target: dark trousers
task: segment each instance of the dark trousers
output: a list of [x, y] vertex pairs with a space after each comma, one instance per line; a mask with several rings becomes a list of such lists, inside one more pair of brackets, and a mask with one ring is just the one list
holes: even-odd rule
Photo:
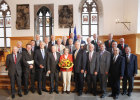
[[29, 70], [31, 69], [25, 69], [24, 75], [25, 79], [24, 78], [25, 81], [24, 86], [24, 90], [28, 90], [29, 81], [29, 77], [30, 77], [31, 87], [31, 89], [35, 89], [35, 72], [33, 71], [34, 69]]
[[99, 74], [99, 78], [101, 91], [104, 95], [106, 93], [107, 81], [107, 77], [109, 77], [105, 74]]
[[[41, 91], [41, 88], [44, 89], [46, 89], [46, 70], [44, 69], [38, 69], [38, 90]], [[42, 88], [41, 86], [41, 81], [42, 82]]]
[[84, 74], [80, 73], [74, 73], [75, 81], [75, 88], [77, 92], [82, 92], [83, 91], [84, 79]]
[[58, 91], [58, 84], [59, 76], [59, 72], [54, 72], [56, 73], [50, 73], [50, 83], [51, 91], [54, 91], [54, 80], [55, 82], [55, 91]]
[[87, 74], [87, 79], [88, 91], [91, 92], [96, 93], [96, 80], [97, 82], [96, 77], [94, 74]]
[[10, 79], [11, 87], [11, 94], [14, 95], [15, 93], [15, 81], [16, 81], [18, 88], [18, 93], [21, 93], [21, 75], [18, 75], [16, 71], [16, 73], [12, 75], [9, 75]]
[[127, 82], [128, 80], [129, 87], [128, 88], [128, 92], [132, 92], [133, 91], [134, 81], [134, 77], [124, 76], [123, 79], [123, 92], [126, 92], [127, 90]]
[[119, 95], [120, 91], [120, 79], [119, 78], [117, 79], [113, 77], [110, 77], [110, 83], [112, 91], [112, 95], [117, 96], [115, 95]]

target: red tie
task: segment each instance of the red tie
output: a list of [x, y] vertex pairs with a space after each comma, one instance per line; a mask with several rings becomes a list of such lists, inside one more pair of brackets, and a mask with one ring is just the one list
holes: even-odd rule
[[15, 63], [16, 64], [17, 59], [15, 54], [15, 61], [14, 59]]
[[122, 49], [124, 49], [124, 46], [122, 44]]
[[109, 40], [109, 47], [110, 49], [111, 42]]

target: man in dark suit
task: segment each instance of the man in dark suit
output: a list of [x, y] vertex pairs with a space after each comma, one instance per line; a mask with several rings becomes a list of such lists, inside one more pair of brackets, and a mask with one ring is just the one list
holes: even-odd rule
[[50, 75], [50, 94], [52, 94], [54, 90], [54, 80], [55, 82], [55, 91], [58, 95], [59, 94], [58, 87], [59, 72], [60, 69], [58, 65], [60, 57], [60, 53], [56, 52], [56, 47], [54, 46], [52, 46], [52, 53], [51, 51], [48, 55], [48, 59], [47, 62], [48, 72]]
[[118, 48], [121, 50], [123, 55], [125, 54], [125, 48], [129, 46], [128, 45], [124, 43], [124, 38], [121, 38], [120, 40], [120, 44], [118, 44]]
[[97, 54], [94, 50], [94, 46], [95, 45], [91, 44], [89, 46], [89, 52], [87, 54], [87, 63], [86, 67], [87, 79], [88, 90], [89, 94], [91, 91], [95, 97], [96, 95], [96, 79], [97, 73], [99, 69], [99, 57], [98, 52]]
[[50, 53], [51, 51], [52, 46], [53, 46], [58, 43], [56, 42], [55, 37], [54, 35], [51, 35], [51, 41], [50, 41], [48, 46], [49, 50]]
[[27, 95], [28, 93], [29, 78], [30, 75], [31, 79], [30, 81], [31, 83], [31, 88], [30, 89], [33, 94], [35, 91], [35, 74], [34, 59], [34, 54], [32, 50], [31, 51], [31, 47], [32, 49], [31, 44], [27, 44], [26, 46], [26, 50], [28, 50], [23, 52], [23, 56], [21, 57], [23, 57], [24, 71], [24, 79], [25, 77], [24, 82], [24, 94]]
[[69, 48], [69, 53], [72, 54], [73, 54], [74, 49], [75, 51], [75, 46], [73, 44], [73, 39], [70, 38], [69, 41], [69, 45], [67, 45], [67, 48]]
[[[22, 47], [22, 43], [23, 42], [19, 41], [17, 42], [18, 52], [19, 53], [22, 55], [23, 51], [26, 51], [26, 49]], [[21, 79], [23, 87], [24, 85], [24, 80], [25, 82], [24, 78], [25, 80], [24, 75], [24, 68], [23, 59], [21, 63], [22, 70], [22, 74]]]
[[137, 62], [137, 56], [133, 54], [131, 54], [131, 49], [129, 46], [125, 48], [125, 56], [124, 54], [125, 60], [125, 71], [123, 81], [123, 91], [122, 95], [125, 95], [127, 91], [127, 80], [129, 84], [128, 93], [128, 94], [126, 95], [131, 96], [132, 90], [133, 92], [134, 80], [134, 76], [136, 76], [137, 72], [137, 65], [138, 67]]
[[40, 41], [41, 43], [40, 39], [40, 35], [38, 34], [36, 34], [35, 44], [35, 48], [38, 49], [40, 49]]
[[98, 52], [99, 50], [98, 43], [97, 45], [98, 39], [98, 35], [96, 34], [93, 35], [93, 40], [91, 42], [95, 47], [95, 51]]
[[108, 52], [109, 48], [112, 48], [112, 42], [114, 42], [113, 38], [113, 34], [111, 32], [108, 37], [110, 39], [104, 42], [105, 44], [106, 49]]
[[84, 80], [84, 74], [86, 63], [85, 64], [86, 58], [86, 54], [87, 53], [83, 52], [84, 51], [80, 49], [80, 42], [78, 41], [76, 41], [75, 44], [76, 51], [75, 49], [73, 53], [73, 57], [74, 67], [73, 68], [75, 81], [76, 85], [75, 83], [76, 87], [75, 85], [75, 91], [79, 93], [78, 94], [80, 97], [82, 95]]
[[46, 87], [46, 79], [47, 65], [47, 53], [45, 51], [44, 46], [45, 48], [45, 43], [44, 42], [40, 42], [40, 49], [37, 49], [35, 52], [34, 60], [35, 60], [36, 67], [38, 74], [38, 91], [39, 95], [42, 95], [41, 88], [41, 80], [42, 82], [42, 91], [47, 92]]
[[[108, 51], [112, 54], [114, 54], [114, 48], [117, 48], [117, 42], [115, 41], [113, 42], [112, 43], [112, 48], [109, 48]], [[122, 55], [122, 51], [120, 49], [119, 54], [120, 55]]]
[[112, 94], [109, 96], [115, 98], [113, 99], [118, 99], [118, 98], [120, 91], [120, 79], [123, 79], [125, 66], [125, 61], [124, 57], [120, 56], [119, 53], [119, 48], [115, 47], [117, 48], [112, 49], [115, 50], [112, 52], [114, 52], [111, 58], [110, 70], [109, 71], [111, 83]]
[[10, 76], [11, 89], [12, 99], [15, 98], [15, 79], [17, 82], [18, 90], [18, 94], [21, 98], [22, 97], [21, 90], [22, 92], [21, 87], [21, 81], [22, 69], [21, 65], [22, 59], [22, 55], [18, 53], [16, 52], [18, 52], [18, 48], [17, 47], [13, 47], [13, 51], [12, 54], [9, 54], [6, 59], [6, 64], [8, 72], [9, 78]]
[[110, 66], [110, 64], [111, 54], [107, 51], [105, 50], [105, 46], [102, 42], [102, 44], [100, 44], [100, 52], [98, 52], [100, 56], [99, 61], [100, 62], [99, 65], [99, 75], [100, 79], [99, 77], [100, 81], [101, 89], [102, 93], [101, 98], [104, 98], [106, 96], [106, 92], [107, 82], [108, 74]]

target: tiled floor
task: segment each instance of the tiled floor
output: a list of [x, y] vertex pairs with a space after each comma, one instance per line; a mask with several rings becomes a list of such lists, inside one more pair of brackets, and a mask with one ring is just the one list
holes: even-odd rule
[[[62, 93], [58, 94], [51, 94], [43, 92], [43, 94], [41, 96], [37, 94], [38, 93], [33, 94], [29, 92], [29, 94], [25, 96], [24, 94], [23, 97], [18, 97], [17, 94], [14, 100], [113, 100], [113, 98], [109, 97], [108, 96], [103, 99], [99, 98], [99, 96], [93, 96], [90, 94], [83, 94], [82, 96], [78, 96], [74, 93], [68, 94], [70, 95], [66, 94], [60, 94]], [[131, 97], [125, 96], [120, 95], [118, 100], [140, 100], [140, 92], [134, 92]], [[12, 100], [10, 95], [10, 91], [6, 90], [0, 90], [0, 100]], [[110, 94], [109, 92], [108, 95]]]

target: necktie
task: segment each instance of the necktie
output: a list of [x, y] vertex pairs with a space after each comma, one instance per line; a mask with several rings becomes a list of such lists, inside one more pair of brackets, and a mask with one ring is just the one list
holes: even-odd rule
[[75, 60], [76, 59], [78, 51], [77, 49], [74, 56]]
[[56, 62], [56, 54], [54, 52], [53, 55], [55, 59]]
[[113, 61], [115, 64], [116, 60], [116, 56], [114, 56]]
[[122, 44], [122, 49], [124, 49], [124, 46]]
[[34, 47], [32, 47], [32, 51], [34, 51]]
[[17, 59], [15, 54], [15, 59], [14, 60], [16, 65]]
[[130, 59], [129, 60], [129, 55], [126, 55], [127, 59], [127, 63], [129, 63]]
[[90, 63], [92, 58], [92, 53], [90, 51], [89, 57]]
[[110, 40], [109, 43], [109, 47], [110, 49], [111, 42]]
[[44, 59], [44, 50], [41, 50], [42, 52], [41, 51], [43, 59]]

